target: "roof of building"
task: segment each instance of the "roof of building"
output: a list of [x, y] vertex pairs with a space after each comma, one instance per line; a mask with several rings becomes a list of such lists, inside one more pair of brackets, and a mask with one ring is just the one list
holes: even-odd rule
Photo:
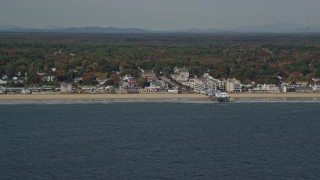
[[146, 71], [142, 73], [141, 72], [141, 76], [155, 76], [155, 73], [152, 71]]
[[179, 68], [179, 72], [181, 73], [182, 72], [188, 72], [189, 74], [189, 69], [187, 68]]
[[225, 81], [232, 83], [237, 83], [241, 84], [240, 81], [235, 78], [229, 78]]

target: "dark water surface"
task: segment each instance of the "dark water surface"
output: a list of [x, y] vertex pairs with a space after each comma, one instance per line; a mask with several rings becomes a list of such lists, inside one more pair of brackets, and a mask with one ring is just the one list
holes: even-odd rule
[[26, 104], [0, 105], [0, 179], [320, 179], [320, 103], [228, 103], [224, 104], [188, 103], [127, 103], [92, 104]]

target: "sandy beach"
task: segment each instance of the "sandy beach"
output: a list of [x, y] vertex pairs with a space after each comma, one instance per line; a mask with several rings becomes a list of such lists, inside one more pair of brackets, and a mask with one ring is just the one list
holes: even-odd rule
[[[162, 93], [156, 94], [0, 94], [0, 102], [9, 101], [58, 101], [213, 101], [208, 96], [201, 94], [176, 94]], [[238, 101], [267, 101], [271, 100], [278, 101], [295, 100], [299, 101], [310, 100], [320, 101], [320, 93], [230, 93], [230, 100], [235, 102]]]
[[320, 93], [231, 93], [230, 96], [232, 98], [320, 98]]
[[158, 93], [160, 94], [4, 94], [0, 95], [0, 101], [3, 100], [58, 100], [147, 100], [145, 101], [152, 100], [209, 100], [208, 96], [207, 96], [200, 94], [162, 94]]
[[302, 102], [309, 101], [316, 102], [320, 102], [320, 93], [231, 93], [230, 96], [230, 101], [237, 102], [246, 102], [250, 101], [257, 102], [289, 102], [293, 101]]

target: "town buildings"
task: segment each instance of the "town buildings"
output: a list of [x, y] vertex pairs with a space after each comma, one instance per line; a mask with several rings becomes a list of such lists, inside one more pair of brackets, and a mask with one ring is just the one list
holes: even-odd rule
[[[52, 92], [71, 93], [75, 92], [96, 93], [124, 93], [128, 92], [143, 93], [160, 93], [158, 92], [188, 93], [192, 92], [197, 93], [209, 94], [218, 91], [225, 91], [231, 93], [249, 92], [252, 93], [278, 93], [282, 92], [287, 93], [293, 92], [302, 93], [320, 92], [319, 78], [314, 78], [314, 84], [309, 84], [306, 82], [298, 82], [295, 84], [291, 84], [283, 82], [279, 85], [273, 84], [250, 84], [246, 85], [242, 84], [240, 80], [234, 77], [230, 78], [221, 78], [217, 79], [206, 73], [199, 77], [191, 74], [189, 69], [185, 67], [181, 68], [177, 66], [173, 68], [173, 73], [168, 76], [158, 77], [156, 75], [153, 71], [145, 71], [141, 69], [140, 77], [128, 74], [118, 73], [111, 77], [103, 76], [94, 79], [95, 83], [88, 86], [84, 86], [83, 77], [79, 73], [71, 78], [69, 83], [63, 82], [57, 82], [58, 78], [53, 73], [48, 74], [43, 72], [37, 72], [37, 77], [41, 85], [33, 85], [29, 87], [25, 87], [24, 83], [26, 82], [27, 78], [20, 73], [15, 76], [10, 78], [3, 74], [0, 80], [1, 92], [9, 91], [14, 92], [29, 93], [28, 88], [32, 92]], [[124, 68], [120, 70], [124, 73]], [[52, 85], [54, 81], [56, 84]], [[46, 83], [52, 83], [47, 85]]]
[[178, 68], [177, 65], [174, 69], [174, 73], [171, 76], [171, 78], [185, 86], [192, 87], [194, 86], [194, 80], [191, 78], [190, 77], [189, 69], [184, 67], [182, 68]]
[[233, 93], [237, 92], [241, 92], [243, 90], [241, 89], [242, 85], [241, 82], [235, 78], [228, 78], [225, 82], [225, 87], [227, 92], [233, 92]]

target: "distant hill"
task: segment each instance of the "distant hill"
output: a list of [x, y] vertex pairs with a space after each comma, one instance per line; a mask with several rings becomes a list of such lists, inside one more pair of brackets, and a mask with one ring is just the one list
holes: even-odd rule
[[232, 28], [227, 28], [224, 30], [228, 30], [234, 32], [245, 32], [264, 33], [298, 33], [306, 30], [306, 28], [305, 26], [300, 24], [286, 23], [274, 23], [272, 24], [263, 25], [251, 26], [247, 26]]
[[129, 28], [125, 28], [107, 27], [77, 27], [67, 28], [63, 28], [56, 26], [48, 26], [44, 28], [27, 28], [15, 26], [0, 26], [0, 31], [5, 32], [54, 32], [73, 33], [151, 33], [154, 31], [143, 30], [145, 29]]
[[148, 31], [148, 30], [133, 28], [123, 28], [109, 27], [105, 28], [101, 27], [85, 27], [81, 28], [69, 28], [57, 30], [56, 31], [66, 32], [83, 33], [149, 33], [153, 31]]
[[227, 32], [226, 30], [220, 29], [211, 28], [209, 29], [193, 28], [189, 28], [191, 29], [178, 30], [177, 32], [184, 33], [218, 33]]
[[[275, 23], [271, 24], [263, 25], [248, 26], [234, 27], [224, 28], [214, 29], [216, 28], [208, 29], [201, 29], [193, 28], [189, 29], [181, 30], [178, 32], [191, 33], [298, 33], [305, 32], [307, 31], [307, 27], [306, 25], [290, 23]], [[313, 25], [308, 27], [309, 31], [310, 32], [320, 32], [320, 25]]]
[[[18, 26], [10, 26], [0, 25], [0, 32], [52, 32], [75, 33], [301, 33], [307, 31], [307, 26], [305, 25], [290, 23], [273, 23], [273, 24], [250, 26], [235, 27], [223, 28], [206, 28], [208, 29], [200, 28], [194, 28], [178, 30], [170, 31], [159, 31], [149, 30], [134, 28], [128, 28], [106, 27], [94, 27], [96, 26], [88, 27], [77, 27], [65, 28], [57, 26], [49, 26], [42, 28], [30, 28]], [[320, 32], [320, 25], [313, 25], [308, 28], [309, 32]]]

